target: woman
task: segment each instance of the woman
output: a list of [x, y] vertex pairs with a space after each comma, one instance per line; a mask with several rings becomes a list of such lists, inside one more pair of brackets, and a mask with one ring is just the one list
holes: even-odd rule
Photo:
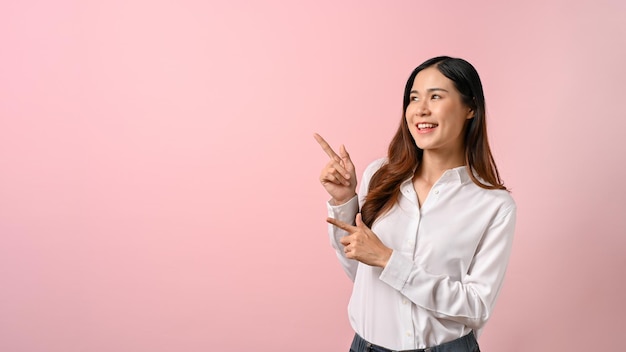
[[353, 291], [348, 308], [350, 322], [356, 333], [350, 351], [399, 351], [412, 350], [438, 352], [480, 351], [475, 338], [490, 317], [503, 280], [510, 253], [516, 217], [516, 205], [501, 181], [488, 144], [485, 116], [485, 102], [481, 81], [474, 67], [462, 58], [436, 57], [421, 64], [410, 75], [404, 92], [403, 115], [398, 129], [390, 144], [387, 157], [371, 163], [365, 170], [357, 197], [355, 168], [344, 145], [337, 155], [320, 135], [314, 136], [331, 159], [320, 175], [320, 181], [332, 198], [328, 203], [330, 240], [345, 271], [354, 282]]

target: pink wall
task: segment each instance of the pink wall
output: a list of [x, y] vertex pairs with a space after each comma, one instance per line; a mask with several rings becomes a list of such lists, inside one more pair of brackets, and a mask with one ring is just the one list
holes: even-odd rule
[[416, 1], [325, 2], [235, 1], [220, 5], [197, 1], [22, 1], [0, 3], [0, 351], [243, 351], [344, 351], [352, 336], [345, 312], [351, 285], [336, 262], [326, 236], [324, 193], [316, 178], [326, 159], [311, 135], [318, 131], [334, 145], [346, 143], [360, 172], [369, 161], [382, 155], [400, 117], [402, 87], [410, 71], [424, 59], [441, 54], [465, 57], [481, 72], [488, 101], [492, 146], [502, 174], [519, 205], [518, 229], [509, 272], [496, 313], [480, 340], [486, 351], [579, 351], [608, 349], [620, 343], [626, 314], [624, 300], [626, 256], [625, 154], [626, 6], [623, 1], [526, 1], [508, 5], [495, 1], [461, 2], [456, 6]]

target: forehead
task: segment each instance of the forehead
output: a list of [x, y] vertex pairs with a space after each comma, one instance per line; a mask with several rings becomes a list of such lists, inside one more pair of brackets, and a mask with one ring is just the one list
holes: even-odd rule
[[424, 92], [430, 89], [439, 88], [444, 89], [450, 91], [456, 91], [454, 84], [451, 80], [446, 77], [435, 67], [431, 66], [421, 71], [417, 74], [413, 83], [412, 90], [420, 92]]

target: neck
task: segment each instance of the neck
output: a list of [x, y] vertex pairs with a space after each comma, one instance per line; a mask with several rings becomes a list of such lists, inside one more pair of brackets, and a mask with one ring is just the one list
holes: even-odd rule
[[432, 184], [441, 177], [444, 172], [453, 168], [465, 165], [464, 152], [445, 153], [429, 150], [425, 150], [423, 154], [422, 159], [415, 174], [415, 178], [420, 178]]

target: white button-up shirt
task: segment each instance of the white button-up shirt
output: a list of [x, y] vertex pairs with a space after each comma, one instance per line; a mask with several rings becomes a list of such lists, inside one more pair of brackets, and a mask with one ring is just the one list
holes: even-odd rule
[[[374, 267], [346, 258], [339, 240], [348, 233], [329, 224], [330, 241], [345, 271], [354, 283], [348, 310], [350, 322], [355, 332], [371, 343], [395, 350], [426, 348], [459, 338], [474, 330], [478, 335], [490, 316], [502, 284], [510, 254], [516, 217], [515, 202], [506, 190], [485, 190], [472, 182], [464, 166], [446, 171], [434, 185], [421, 208], [411, 178], [401, 184], [401, 195], [392, 209], [374, 221], [372, 230], [393, 252], [386, 268]], [[334, 206], [328, 203], [329, 216], [352, 224], [365, 198], [371, 177], [387, 159], [379, 159], [368, 166], [363, 175], [359, 190], [359, 196], [342, 205]]]

